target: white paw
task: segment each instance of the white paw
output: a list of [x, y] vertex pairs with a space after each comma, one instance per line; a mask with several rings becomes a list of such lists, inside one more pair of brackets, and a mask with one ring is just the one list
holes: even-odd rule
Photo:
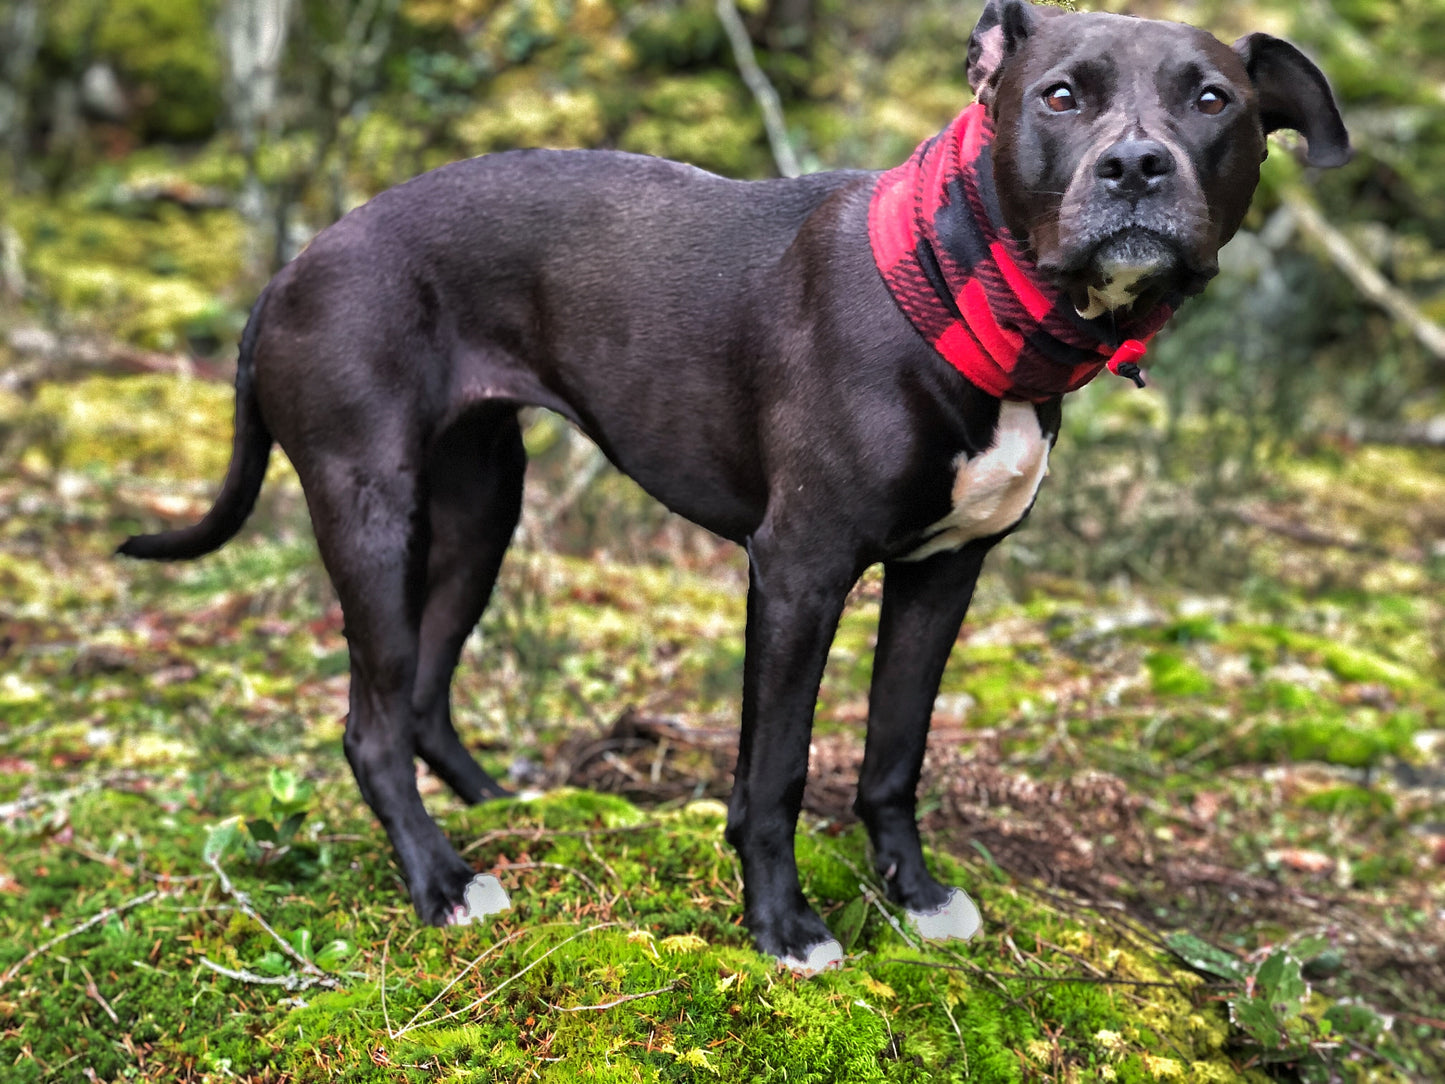
[[465, 926], [474, 921], [480, 921], [490, 915], [509, 910], [511, 905], [506, 891], [497, 879], [489, 874], [478, 874], [466, 886], [463, 903], [456, 906], [449, 918], [448, 925]]
[[820, 972], [841, 967], [844, 955], [841, 944], [836, 940], [830, 938], [814, 946], [807, 954], [805, 958], [789, 957], [779, 958], [779, 963], [801, 977], [810, 977]]
[[975, 936], [981, 928], [981, 916], [975, 903], [962, 889], [954, 888], [948, 900], [938, 908], [930, 912], [907, 911], [911, 923], [920, 936], [929, 940], [968, 940]]

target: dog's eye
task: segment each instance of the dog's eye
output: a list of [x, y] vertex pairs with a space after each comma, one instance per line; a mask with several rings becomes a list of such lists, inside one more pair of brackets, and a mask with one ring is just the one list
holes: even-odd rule
[[1071, 88], [1066, 84], [1058, 84], [1045, 92], [1044, 101], [1048, 108], [1053, 112], [1060, 113], [1072, 111], [1078, 108], [1077, 101]]
[[1213, 87], [1209, 87], [1202, 91], [1197, 101], [1197, 108], [1206, 115], [1217, 115], [1223, 111], [1227, 103], [1227, 99], [1222, 92]]

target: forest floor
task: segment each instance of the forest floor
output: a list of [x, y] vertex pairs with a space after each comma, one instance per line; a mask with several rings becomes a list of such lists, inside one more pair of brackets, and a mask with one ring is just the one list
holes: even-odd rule
[[[462, 736], [495, 775], [550, 796], [462, 809], [432, 777], [420, 779], [429, 804], [470, 862], [501, 877], [515, 908], [487, 926], [442, 931], [417, 927], [382, 832], [361, 802], [340, 749], [349, 678], [340, 615], [316, 556], [295, 476], [278, 460], [255, 518], [228, 549], [194, 564], [152, 567], [110, 556], [127, 533], [200, 514], [229, 454], [229, 390], [222, 384], [157, 376], [97, 376], [0, 394], [0, 1072], [11, 1081], [599, 1080], [1428, 1080], [1445, 1078], [1445, 740], [1440, 554], [1371, 550], [1367, 569], [1301, 588], [1290, 568], [1335, 559], [1295, 531], [1260, 536], [1278, 570], [1218, 596], [1033, 575], [1024, 587], [987, 577], [943, 679], [920, 802], [935, 862], [981, 902], [985, 933], [965, 946], [918, 945], [885, 899], [849, 807], [859, 761], [880, 579], [864, 578], [842, 622], [822, 692], [799, 852], [805, 890], [850, 951], [841, 971], [800, 981], [753, 952], [742, 926], [738, 867], [720, 832], [740, 693], [744, 583], [740, 559], [670, 527], [630, 556], [566, 556], [521, 540], [459, 672], [453, 699]], [[1271, 522], [1328, 524], [1332, 532], [1384, 509], [1445, 507], [1439, 454], [1347, 448], [1294, 466]]]

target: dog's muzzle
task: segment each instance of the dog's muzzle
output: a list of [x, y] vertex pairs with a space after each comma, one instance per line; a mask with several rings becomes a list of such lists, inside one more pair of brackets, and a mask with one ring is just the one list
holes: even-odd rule
[[1051, 269], [1079, 293], [1090, 288], [1107, 294], [1110, 308], [1125, 304], [1145, 294], [1194, 293], [1217, 272], [1217, 258], [1211, 240], [1210, 219], [1192, 167], [1161, 140], [1130, 136], [1105, 147], [1091, 162], [1082, 165], [1061, 207], [1059, 247]]

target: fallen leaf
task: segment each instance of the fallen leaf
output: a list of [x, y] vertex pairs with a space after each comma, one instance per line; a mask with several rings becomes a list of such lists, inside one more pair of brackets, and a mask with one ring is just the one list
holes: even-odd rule
[[1271, 852], [1266, 857], [1273, 864], [1278, 864], [1299, 872], [1314, 874], [1326, 873], [1334, 869], [1336, 863], [1333, 858], [1321, 852], [1305, 849], [1290, 848]]

